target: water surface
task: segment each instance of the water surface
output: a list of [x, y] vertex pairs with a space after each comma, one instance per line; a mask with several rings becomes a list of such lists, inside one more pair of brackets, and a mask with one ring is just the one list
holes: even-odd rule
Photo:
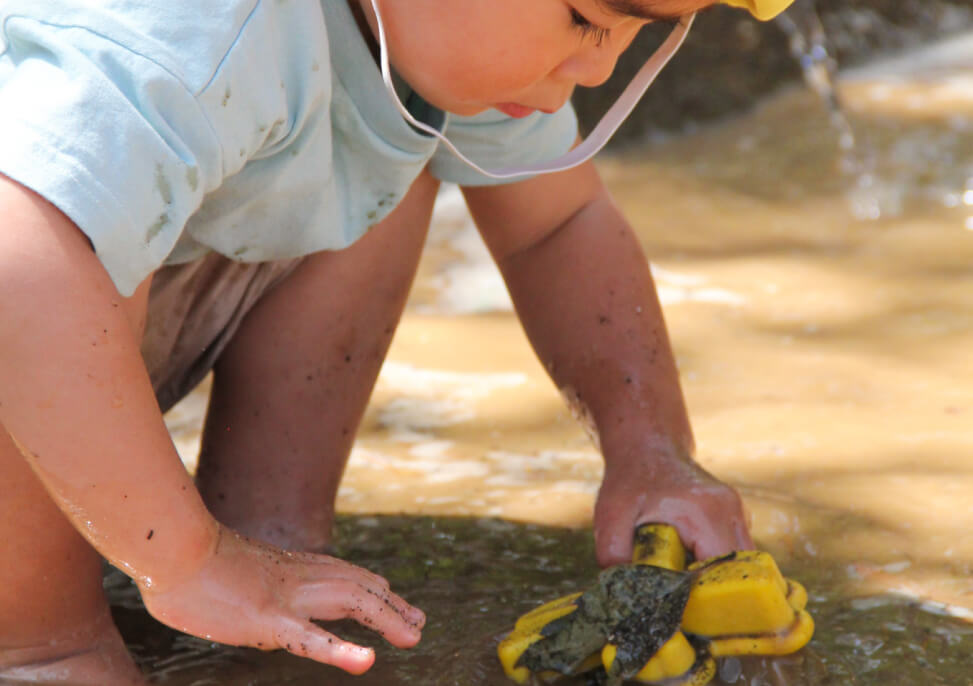
[[[584, 588], [596, 576], [590, 534], [584, 531], [484, 519], [381, 516], [342, 518], [340, 555], [382, 573], [408, 600], [430, 610], [422, 644], [411, 651], [393, 651], [350, 623], [334, 627], [341, 634], [376, 646], [378, 654], [376, 666], [363, 677], [350, 677], [334, 669], [280, 653], [221, 647], [181, 635], [145, 619], [131, 588], [117, 577], [112, 591], [120, 624], [140, 662], [158, 683], [186, 686], [276, 686], [421, 684], [425, 686], [501, 685], [507, 683], [495, 655], [496, 645], [518, 616], [541, 602]], [[903, 599], [883, 594], [860, 600], [848, 596], [845, 571], [805, 556], [789, 557], [785, 550], [774, 550], [786, 574], [799, 575], [815, 589], [808, 605], [820, 628], [811, 645], [796, 657], [723, 663], [722, 677], [713, 684], [950, 684], [970, 684], [968, 659], [973, 646], [973, 626]], [[581, 686], [578, 679], [562, 682]]]

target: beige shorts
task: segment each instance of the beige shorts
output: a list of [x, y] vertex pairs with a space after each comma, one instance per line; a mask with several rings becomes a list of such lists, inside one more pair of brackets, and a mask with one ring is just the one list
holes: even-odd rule
[[142, 344], [142, 354], [161, 409], [164, 413], [191, 391], [213, 367], [248, 313], [261, 298], [290, 274], [304, 258], [252, 264], [234, 262], [214, 252], [198, 261], [160, 268], [153, 277], [149, 298], [146, 327]]

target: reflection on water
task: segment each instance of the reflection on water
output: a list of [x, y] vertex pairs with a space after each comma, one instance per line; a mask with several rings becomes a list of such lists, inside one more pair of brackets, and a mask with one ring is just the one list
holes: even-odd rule
[[[694, 422], [701, 463], [741, 489], [752, 515], [755, 539], [808, 587], [818, 630], [809, 650], [792, 659], [722, 665], [724, 684], [973, 684], [969, 658], [973, 644], [973, 367], [968, 363], [973, 345], [973, 82], [966, 69], [973, 40], [962, 37], [896, 62], [845, 74], [836, 86], [858, 141], [873, 157], [871, 193], [882, 210], [876, 214], [855, 210], [858, 190], [841, 171], [842, 145], [822, 103], [810, 93], [789, 92], [763, 103], [746, 117], [603, 162], [603, 173], [652, 257]], [[423, 646], [408, 654], [384, 650], [373, 673], [355, 681], [287, 656], [217, 648], [170, 633], [147, 620], [124, 586], [112, 589], [125, 632], [144, 665], [160, 684], [500, 684], [493, 646], [521, 611], [584, 585], [595, 573], [588, 529], [601, 472], [600, 460], [527, 347], [497, 275], [452, 192], [446, 194], [405, 319], [399, 330], [339, 495], [340, 511], [358, 516], [341, 522], [340, 553], [389, 576], [396, 588], [431, 615]], [[188, 404], [171, 415], [183, 454], [192, 453], [200, 409]], [[455, 515], [506, 519], [457, 520]]]

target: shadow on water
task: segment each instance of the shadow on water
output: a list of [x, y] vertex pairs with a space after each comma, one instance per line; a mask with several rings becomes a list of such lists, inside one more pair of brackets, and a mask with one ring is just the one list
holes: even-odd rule
[[[142, 608], [133, 587], [117, 575], [106, 581], [117, 621], [130, 647], [153, 683], [181, 686], [260, 686], [421, 684], [431, 686], [499, 686], [507, 683], [494, 653], [497, 644], [519, 615], [540, 603], [585, 587], [597, 574], [590, 531], [517, 524], [495, 519], [404, 517], [343, 517], [338, 525], [339, 555], [387, 576], [394, 589], [427, 612], [429, 619], [421, 645], [410, 651], [395, 651], [349, 622], [330, 627], [342, 635], [377, 647], [377, 665], [363, 677], [350, 677], [334, 669], [280, 653], [223, 647], [178, 634], [153, 621]], [[783, 551], [774, 551], [785, 574], [799, 578], [810, 589], [810, 608], [819, 628], [811, 646], [795, 656], [770, 660], [724, 660], [716, 683], [754, 686], [848, 684], [861, 685], [911, 684], [960, 686], [973, 683], [967, 661], [973, 649], [973, 626], [929, 611], [913, 602], [890, 595], [854, 598], [844, 592], [845, 570], [834, 561], [789, 556]], [[562, 682], [580, 686], [580, 680]]]

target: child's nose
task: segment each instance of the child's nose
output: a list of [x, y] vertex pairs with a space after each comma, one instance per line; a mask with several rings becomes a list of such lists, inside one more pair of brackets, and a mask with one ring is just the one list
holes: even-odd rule
[[605, 40], [599, 45], [586, 45], [581, 47], [562, 64], [560, 70], [560, 75], [583, 87], [596, 87], [606, 82], [613, 72], [620, 56], [632, 42], [640, 27], [636, 25], [634, 29], [627, 27], [622, 30], [615, 30], [610, 38]]
[[595, 87], [605, 83], [614, 70], [620, 52], [608, 45], [588, 46], [568, 58], [559, 69], [561, 77], [583, 87]]

